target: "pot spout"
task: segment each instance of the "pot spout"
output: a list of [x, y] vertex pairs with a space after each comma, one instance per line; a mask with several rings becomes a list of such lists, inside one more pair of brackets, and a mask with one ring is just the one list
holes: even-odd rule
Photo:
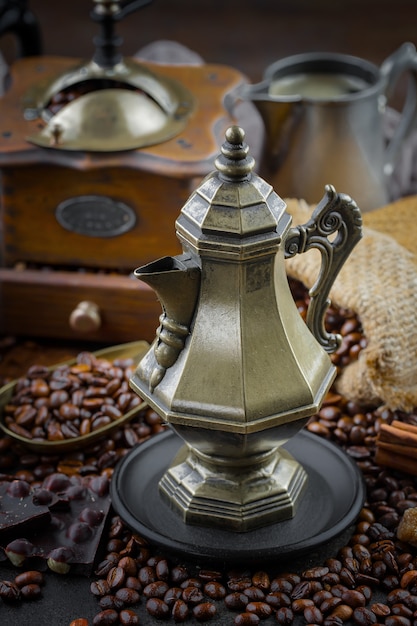
[[160, 324], [156, 332], [156, 340], [154, 346], [154, 352], [157, 363], [157, 367], [153, 370], [149, 383], [151, 391], [161, 381], [167, 369], [175, 363], [189, 333], [199, 294], [201, 273], [199, 268], [188, 253], [174, 257], [166, 256], [139, 268], [135, 270], [134, 275], [154, 289], [161, 304], [163, 311], [160, 317]]

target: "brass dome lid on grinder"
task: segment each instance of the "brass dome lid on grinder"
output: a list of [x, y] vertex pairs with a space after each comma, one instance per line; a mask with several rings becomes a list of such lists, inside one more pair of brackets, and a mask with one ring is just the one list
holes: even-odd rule
[[[229, 127], [215, 168], [188, 199], [176, 222], [176, 231], [184, 252], [179, 256], [162, 258], [136, 270], [136, 277], [154, 287], [163, 309], [154, 342], [137, 367], [130, 385], [172, 428], [130, 452], [117, 467], [112, 484], [113, 505], [121, 516], [136, 531], [165, 548], [198, 557], [232, 561], [265, 559], [311, 550], [351, 526], [363, 503], [364, 491], [360, 474], [348, 457], [333, 444], [302, 430], [311, 415], [317, 412], [334, 379], [335, 369], [327, 353], [335, 350], [340, 338], [326, 333], [323, 322], [332, 282], [361, 235], [361, 214], [353, 200], [329, 187], [308, 223], [293, 228], [283, 200], [253, 170], [254, 165], [240, 127]], [[322, 266], [311, 300], [306, 325], [301, 318], [292, 297], [285, 271], [285, 258], [315, 247], [322, 252]]]
[[101, 24], [102, 31], [100, 36], [95, 38], [96, 52], [90, 61], [74, 67], [52, 80], [35, 84], [27, 95], [24, 116], [28, 119], [41, 118], [48, 123], [41, 131], [28, 137], [27, 140], [43, 148], [99, 152], [132, 150], [163, 142], [180, 133], [195, 107], [195, 97], [179, 81], [160, 75], [134, 60], [122, 57], [118, 49], [122, 39], [114, 34], [116, 22], [132, 12], [148, 4], [153, 0], [132, 0], [125, 4], [117, 0], [94, 0], [94, 8], [91, 13], [92, 19]]

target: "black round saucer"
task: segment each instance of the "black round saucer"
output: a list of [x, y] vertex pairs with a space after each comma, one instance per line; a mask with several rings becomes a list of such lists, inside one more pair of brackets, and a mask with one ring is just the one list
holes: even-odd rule
[[158, 487], [159, 480], [168, 468], [184, 441], [170, 429], [135, 447], [118, 465], [111, 481], [111, 496], [114, 509], [133, 531], [137, 532], [149, 541], [165, 549], [185, 557], [232, 563], [263, 562], [297, 556], [314, 550], [340, 536], [354, 523], [363, 505], [365, 497], [365, 488], [360, 470], [340, 447], [305, 430], [301, 431], [286, 444], [285, 448], [302, 464], [308, 475], [308, 483], [294, 518], [242, 533], [186, 524], [161, 498]]

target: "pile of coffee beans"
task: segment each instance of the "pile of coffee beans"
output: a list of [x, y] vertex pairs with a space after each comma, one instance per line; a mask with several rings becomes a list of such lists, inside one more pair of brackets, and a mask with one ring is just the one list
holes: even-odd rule
[[[194, 624], [206, 622], [243, 626], [260, 624], [341, 626], [345, 625], [368, 626], [382, 624], [389, 626], [417, 626], [417, 548], [397, 539], [396, 530], [405, 510], [417, 506], [417, 484], [414, 476], [378, 466], [374, 459], [376, 439], [381, 424], [397, 419], [417, 424], [417, 413], [406, 414], [375, 406], [359, 406], [331, 390], [317, 415], [313, 416], [306, 427], [309, 431], [340, 445], [359, 467], [366, 485], [366, 501], [346, 545], [329, 558], [301, 569], [288, 564], [272, 563], [267, 568], [216, 569], [208, 563], [193, 564], [175, 561], [128, 528], [119, 516], [113, 516], [104, 540], [103, 559], [96, 565], [94, 578], [85, 581], [97, 603], [97, 613], [91, 622], [81, 614], [67, 626], [103, 626], [111, 624], [137, 624], [163, 621]], [[30, 454], [11, 445], [7, 438], [0, 439], [0, 462], [3, 470], [35, 483], [56, 470], [69, 474], [103, 474], [110, 478], [117, 461], [136, 444], [162, 430], [165, 426], [149, 407], [108, 440], [97, 443], [94, 447], [58, 459]], [[332, 358], [339, 371], [355, 359], [366, 345], [359, 319], [352, 312], [332, 307], [327, 316], [327, 330], [341, 333], [343, 338], [340, 348]], [[304, 316], [308, 303], [307, 293], [301, 284], [292, 281], [291, 285], [300, 314]]]
[[53, 370], [41, 365], [35, 365], [29, 368], [25, 376], [19, 379], [15, 386], [13, 395], [4, 409], [4, 421], [9, 430], [20, 436], [35, 441], [61, 441], [87, 435], [107, 426], [141, 404], [141, 399], [129, 388], [129, 381], [134, 371], [135, 361], [131, 358], [111, 360], [95, 357], [92, 353], [83, 352], [78, 355], [75, 363], [71, 365], [63, 365]]

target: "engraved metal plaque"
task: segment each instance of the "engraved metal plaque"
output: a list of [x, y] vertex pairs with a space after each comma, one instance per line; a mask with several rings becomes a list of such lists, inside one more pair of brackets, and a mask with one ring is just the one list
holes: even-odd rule
[[86, 195], [84, 196], [78, 196], [67, 199], [59, 204], [56, 209], [56, 218], [59, 224], [68, 231], [74, 232], [86, 236], [104, 238], [117, 236], [127, 232], [135, 226], [136, 220], [136, 215], [132, 208], [122, 202], [114, 200], [106, 196], [92, 195]]

